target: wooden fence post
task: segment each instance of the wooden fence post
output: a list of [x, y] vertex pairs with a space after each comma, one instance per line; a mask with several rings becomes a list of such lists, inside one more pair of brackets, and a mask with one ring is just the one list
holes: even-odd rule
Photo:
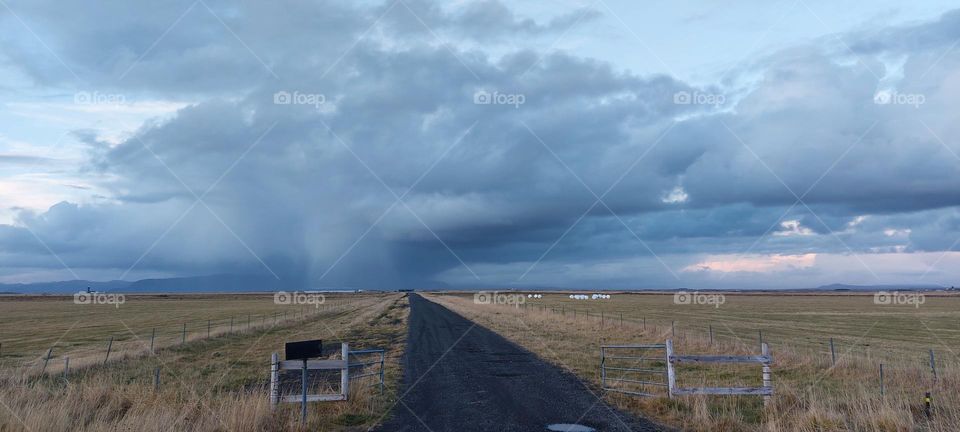
[[830, 347], [832, 362], [832, 366], [836, 366], [836, 359], [833, 336], [830, 339]]
[[758, 329], [758, 333], [759, 343], [761, 347], [761, 351], [764, 344], [762, 329]]
[[712, 327], [712, 324], [711, 324], [709, 325], [708, 326], [709, 336], [710, 346], [714, 345], [713, 344], [714, 338]]
[[185, 343], [186, 335], [186, 323], [184, 323], [183, 326], [182, 334], [181, 345]]
[[674, 354], [673, 347], [673, 343], [672, 339], [667, 339], [665, 344], [666, 350], [666, 364], [667, 368], [668, 388], [668, 397], [672, 399], [674, 397], [673, 392], [676, 387], [676, 382], [675, 371], [671, 359]]
[[383, 394], [384, 390], [384, 377], [385, 355], [385, 350], [380, 351], [380, 391], [381, 395]]
[[884, 396], [885, 392], [884, 385], [884, 374], [883, 363], [880, 363], [879, 368], [880, 388], [880, 392], [881, 396]]
[[154, 392], [159, 391], [160, 383], [160, 367], [156, 367], [154, 371], [153, 383], [154, 385]]
[[52, 347], [48, 349], [48, 350], [44, 360], [44, 364], [40, 375], [43, 375], [50, 359], [52, 354], [52, 350], [53, 348]]
[[69, 372], [69, 356], [65, 356], [64, 359], [64, 369], [63, 376], [65, 380], [67, 379]]
[[[772, 389], [771, 379], [771, 375], [770, 360], [765, 360], [762, 365], [762, 374], [763, 386]], [[770, 353], [768, 345], [765, 343], [761, 343], [761, 355], [769, 357]], [[771, 399], [771, 395], [764, 395], [764, 408], [769, 407]]]
[[108, 360], [112, 349], [113, 337], [111, 336], [108, 342], [108, 346], [106, 354], [104, 361], [104, 364], [106, 364]]
[[156, 331], [155, 327], [154, 329], [153, 327], [150, 342], [150, 351], [152, 355], [154, 352], [154, 343]]

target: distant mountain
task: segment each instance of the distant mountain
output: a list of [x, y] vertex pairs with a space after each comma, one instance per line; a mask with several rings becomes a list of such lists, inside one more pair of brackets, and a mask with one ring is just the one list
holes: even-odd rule
[[197, 292], [252, 292], [275, 291], [284, 289], [293, 290], [298, 288], [286, 286], [282, 281], [271, 276], [249, 275], [229, 275], [216, 275], [192, 277], [157, 279], [144, 279], [132, 283], [123, 291], [131, 293], [163, 292], [172, 293]]
[[226, 274], [228, 275], [219, 275], [158, 279], [146, 279], [133, 282], [125, 281], [116, 281], [102, 282], [79, 280], [22, 284], [0, 284], [0, 292], [26, 294], [70, 294], [90, 289], [95, 291], [125, 293], [178, 293], [201, 292], [238, 292], [273, 291], [285, 289], [292, 290], [299, 289], [295, 286], [287, 286], [281, 281], [271, 276]]
[[860, 285], [838, 284], [831, 284], [818, 287], [814, 290], [827, 291], [892, 291], [931, 290], [945, 289], [941, 286], [932, 284], [901, 284], [879, 285]]
[[131, 282], [125, 281], [115, 281], [101, 282], [81, 280], [72, 280], [70, 281], [44, 282], [24, 284], [0, 284], [0, 292], [10, 293], [31, 294], [58, 294], [73, 293], [85, 290], [89, 287], [91, 290], [100, 291], [114, 291], [121, 292], [131, 284]]

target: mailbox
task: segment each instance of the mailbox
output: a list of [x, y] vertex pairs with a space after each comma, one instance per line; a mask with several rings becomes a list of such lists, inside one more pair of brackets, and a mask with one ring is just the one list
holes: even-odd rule
[[307, 341], [287, 342], [285, 345], [285, 356], [286, 360], [305, 360], [311, 358], [322, 357], [322, 340], [309, 340]]

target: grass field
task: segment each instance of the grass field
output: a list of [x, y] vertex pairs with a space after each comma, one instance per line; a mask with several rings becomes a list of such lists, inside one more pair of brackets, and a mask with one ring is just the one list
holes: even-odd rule
[[[0, 430], [50, 431], [61, 430], [250, 430], [364, 430], [378, 422], [391, 406], [395, 395], [408, 311], [406, 298], [398, 294], [347, 294], [328, 296], [326, 304], [300, 316], [300, 306], [274, 305], [272, 295], [159, 296], [129, 297], [121, 307], [76, 305], [67, 299], [0, 299], [4, 360], [0, 376]], [[382, 396], [368, 377], [353, 386], [349, 403], [311, 404], [307, 425], [299, 424], [299, 406], [284, 404], [272, 412], [268, 400], [269, 353], [282, 351], [285, 340], [323, 339], [327, 343], [349, 340], [352, 349], [387, 348], [386, 389]], [[45, 374], [38, 374], [38, 352], [54, 344], [54, 356]], [[115, 350], [108, 364], [101, 364], [108, 337], [115, 336]], [[157, 328], [157, 349], [151, 355], [147, 343], [153, 328]], [[71, 374], [62, 377], [63, 355], [71, 355]], [[161, 370], [161, 387], [155, 392], [152, 379], [157, 368]], [[188, 323], [187, 342], [181, 345], [183, 321]], [[73, 359], [91, 358], [99, 361], [75, 363]], [[211, 338], [207, 338], [207, 319], [211, 319]], [[229, 317], [234, 317], [234, 332], [229, 331]], [[324, 387], [323, 382], [311, 382], [315, 387]], [[251, 317], [248, 329], [246, 315]]]
[[[571, 300], [566, 293], [545, 293], [541, 299], [524, 298], [523, 307], [475, 303], [473, 294], [448, 293], [429, 297], [521, 344], [542, 357], [579, 375], [599, 393], [599, 345], [661, 342], [672, 337], [678, 354], [759, 354], [760, 331], [774, 354], [773, 379], [775, 394], [770, 407], [765, 409], [759, 396], [713, 396], [640, 398], [609, 393], [605, 397], [616, 405], [673, 426], [691, 430], [768, 430], [772, 431], [911, 430], [954, 431], [960, 423], [960, 366], [956, 353], [960, 348], [960, 297], [927, 295], [922, 306], [876, 305], [872, 295], [749, 295], [728, 293], [720, 306], [676, 304], [672, 294], [613, 294], [610, 300]], [[686, 366], [677, 370], [679, 386], [760, 386], [760, 367], [755, 365]], [[928, 420], [924, 414], [923, 397], [927, 390], [933, 393], [933, 416]], [[885, 395], [880, 395], [878, 369], [881, 362], [885, 369]], [[929, 349], [934, 349], [938, 378], [935, 382], [929, 363]], [[828, 344], [832, 336], [838, 363], [834, 365]], [[711, 344], [709, 328], [713, 329], [714, 339]]]

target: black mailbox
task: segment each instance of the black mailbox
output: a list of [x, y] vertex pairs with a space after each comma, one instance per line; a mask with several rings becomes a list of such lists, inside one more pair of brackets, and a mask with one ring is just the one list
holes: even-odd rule
[[322, 357], [322, 340], [310, 340], [306, 341], [289, 342], [285, 344], [285, 356], [286, 360], [303, 360], [311, 358]]

